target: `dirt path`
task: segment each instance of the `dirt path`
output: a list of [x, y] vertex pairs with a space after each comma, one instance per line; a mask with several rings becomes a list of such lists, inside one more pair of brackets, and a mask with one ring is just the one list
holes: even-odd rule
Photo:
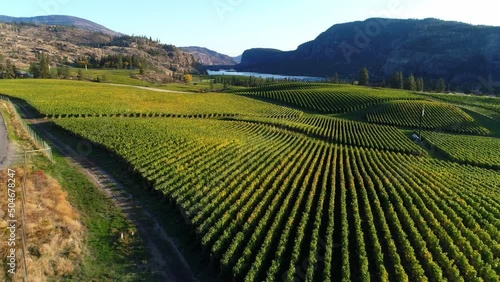
[[156, 92], [173, 93], [192, 94], [194, 93], [190, 92], [187, 92], [170, 90], [162, 89], [151, 87], [138, 86], [119, 84], [107, 83], [107, 85], [123, 87], [137, 88], [138, 89], [147, 90]]
[[[136, 226], [140, 235], [144, 241], [150, 256], [150, 267], [155, 276], [159, 277], [159, 281], [171, 281], [175, 282], [180, 281], [184, 282], [195, 281], [194, 276], [184, 258], [178, 249], [173, 239], [169, 236], [161, 225], [158, 219], [138, 200], [124, 190], [123, 186], [108, 173], [102, 170], [86, 158], [82, 156], [43, 128], [39, 128], [38, 134], [47, 141], [50, 141], [55, 149], [63, 156], [67, 158], [68, 163], [81, 171], [119, 207], [130, 221]], [[24, 107], [19, 106], [25, 115], [29, 116], [28, 111]]]
[[7, 157], [8, 147], [8, 143], [9, 145], [7, 130], [4, 121], [3, 117], [0, 113], [0, 167], [4, 163]]

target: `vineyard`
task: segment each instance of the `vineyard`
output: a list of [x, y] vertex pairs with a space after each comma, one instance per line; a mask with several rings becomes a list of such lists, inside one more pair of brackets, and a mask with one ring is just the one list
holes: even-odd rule
[[418, 128], [423, 110], [424, 114], [422, 121], [422, 128], [427, 129], [435, 129], [454, 132], [470, 134], [487, 135], [489, 131], [476, 122], [472, 117], [457, 107], [444, 103], [425, 101], [395, 101], [383, 105], [367, 113], [367, 121], [374, 123], [402, 126], [412, 128]]
[[490, 137], [468, 136], [464, 136], [440, 133], [432, 132], [425, 132], [424, 137], [428, 142], [435, 146], [435, 148], [443, 152], [452, 159], [462, 163], [485, 166], [485, 167], [500, 168], [500, 154], [497, 152], [500, 147], [500, 139]]
[[279, 117], [284, 116], [299, 116], [302, 112], [291, 109], [266, 103], [245, 97], [228, 94], [214, 93], [208, 94], [157, 92], [125, 86], [115, 86], [75, 81], [43, 80], [31, 80], [27, 81], [9, 80], [1, 83], [1, 94], [7, 94], [24, 100], [34, 107], [44, 116], [50, 118], [104, 116], [127, 117], [167, 117], [214, 117], [244, 115]]
[[[423, 101], [418, 95], [398, 90], [374, 89], [354, 86], [305, 83], [279, 83], [222, 94], [162, 93], [133, 88], [75, 82], [32, 80], [1, 82], [3, 93], [25, 100], [59, 127], [108, 151], [113, 158], [124, 163], [167, 203], [175, 206], [192, 231], [193, 246], [200, 248], [200, 258], [220, 270], [220, 281], [500, 281], [500, 138], [436, 133], [435, 129], [478, 135], [490, 133], [480, 123], [459, 108], [444, 102]], [[433, 150], [412, 141], [408, 132], [397, 127], [416, 128], [424, 107], [424, 140], [442, 153], [442, 160], [436, 159]], [[367, 122], [344, 119], [320, 114], [346, 113], [360, 110]], [[280, 105], [287, 105], [310, 112], [306, 113]]]
[[321, 84], [293, 83], [287, 83], [260, 87], [234, 92], [237, 94], [245, 96], [255, 97], [280, 103], [305, 110], [321, 113], [344, 113], [351, 112], [393, 100], [408, 100], [423, 99], [418, 96], [404, 91], [384, 89], [373, 89], [362, 87]]
[[332, 143], [370, 148], [418, 155], [425, 154], [424, 150], [414, 143], [397, 128], [390, 126], [377, 125], [368, 123], [328, 117], [322, 116], [303, 116], [305, 117], [276, 119], [264, 118], [241, 118], [236, 120], [261, 123], [295, 132], [298, 132], [317, 139], [328, 141]]
[[[226, 275], [245, 281], [280, 280], [291, 281], [295, 278], [307, 281], [369, 280], [398, 281], [436, 280], [463, 281], [477, 280], [498, 281], [500, 269], [500, 222], [498, 218], [500, 211], [500, 175], [484, 169], [458, 166], [429, 158], [369, 149], [340, 146], [311, 139], [277, 127], [238, 121], [151, 119], [90, 119], [61, 119], [57, 124], [116, 152], [168, 199], [175, 201], [193, 227], [202, 244]], [[450, 169], [461, 173], [446, 173]]]
[[500, 99], [496, 98], [486, 97], [474, 96], [458, 95], [436, 94], [427, 94], [428, 96], [444, 101], [465, 105], [476, 106], [490, 110], [500, 114]]

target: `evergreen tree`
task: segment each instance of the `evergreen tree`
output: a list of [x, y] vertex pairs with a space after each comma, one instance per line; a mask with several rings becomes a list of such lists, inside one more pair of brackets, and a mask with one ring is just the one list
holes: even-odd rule
[[424, 81], [422, 77], [419, 77], [416, 81], [416, 90], [420, 92], [423, 92], [424, 90]]
[[121, 55], [119, 55], [117, 63], [117, 69], [122, 69], [123, 67], [123, 59]]
[[339, 76], [338, 73], [334, 73], [332, 82], [335, 84], [339, 84], [340, 82]]
[[442, 78], [440, 78], [437, 83], [436, 88], [435, 90], [439, 93], [443, 93], [446, 89], [446, 85], [444, 79]]
[[359, 86], [360, 85], [366, 86], [369, 85], [369, 73], [367, 68], [365, 67], [363, 67], [360, 72]]
[[391, 87], [397, 89], [403, 89], [404, 87], [404, 82], [403, 73], [400, 71], [393, 73], [391, 80]]
[[16, 66], [12, 64], [10, 60], [7, 60], [6, 63], [5, 70], [5, 74], [6, 78], [7, 78], [11, 79], [16, 78], [17, 68]]
[[83, 74], [82, 69], [78, 69], [77, 75], [77, 79], [80, 80], [84, 79], [83, 78]]
[[412, 91], [416, 91], [417, 89], [416, 82], [414, 77], [413, 74], [410, 74], [410, 75], [407, 79], [405, 83], [405, 89]]
[[404, 89], [404, 76], [402, 71], [401, 70], [398, 74], [399, 78], [398, 77], [399, 87], [397, 88], [401, 89]]
[[0, 73], [3, 73], [5, 70], [5, 65], [2, 63], [1, 58], [0, 56]]
[[436, 80], [432, 79], [430, 81], [430, 88], [429, 86], [430, 91], [434, 91], [436, 90], [436, 86], [437, 86]]
[[40, 78], [50, 78], [51, 76], [49, 62], [49, 57], [42, 53], [40, 56], [39, 65], [40, 70], [39, 77]]

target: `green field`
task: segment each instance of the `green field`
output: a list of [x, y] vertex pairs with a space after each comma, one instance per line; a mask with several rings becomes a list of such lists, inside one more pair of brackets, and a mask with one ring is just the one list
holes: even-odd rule
[[[140, 75], [139, 70], [128, 70], [104, 69], [106, 70], [97, 69], [82, 70], [83, 80], [95, 81], [99, 79], [101, 83], [130, 85], [155, 88], [174, 91], [198, 93], [203, 92], [210, 92], [212, 86], [214, 90], [223, 88], [223, 84], [216, 83], [211, 86], [208, 77], [197, 76], [193, 76], [193, 81], [189, 84], [179, 82], [159, 84], [146, 81], [139, 79]], [[71, 69], [70, 73], [73, 78], [77, 77], [78, 69]], [[233, 89], [238, 87], [229, 87]]]
[[443, 130], [447, 131], [473, 134], [486, 135], [490, 132], [478, 123], [469, 115], [457, 107], [445, 103], [426, 101], [394, 101], [382, 105], [367, 113], [367, 119], [369, 122], [383, 124], [394, 125], [413, 128], [418, 128], [423, 110], [424, 114], [422, 121], [422, 129], [428, 129]]
[[424, 132], [424, 138], [438, 149], [449, 155], [450, 158], [460, 162], [491, 167], [500, 168], [500, 155], [498, 151], [500, 148], [500, 139], [498, 138], [473, 136], [465, 136], [448, 134], [433, 132]]
[[235, 91], [237, 94], [265, 99], [305, 110], [328, 114], [351, 112], [388, 101], [393, 100], [406, 100], [423, 99], [418, 96], [405, 91], [386, 89], [375, 89], [346, 85], [339, 85], [304, 83], [282, 83], [274, 85], [264, 86], [250, 89]]
[[[316, 280], [381, 275], [393, 280], [446, 277], [454, 280], [461, 275], [497, 279], [498, 263], [497, 224], [483, 219], [498, 216], [500, 195], [498, 189], [500, 174], [485, 170], [464, 168], [461, 174], [446, 174], [449, 164], [422, 157], [334, 145], [265, 125], [235, 121], [123, 119], [63, 119], [56, 123], [67, 129], [119, 153], [158, 190], [176, 202], [193, 225], [203, 245], [220, 263], [222, 269], [237, 278], [251, 281], [281, 277], [287, 273], [292, 279], [296, 272], [286, 272], [318, 251], [325, 260], [306, 264], [302, 270]], [[466, 217], [470, 222], [462, 223], [461, 216], [470, 212], [478, 217]], [[424, 247], [423, 241], [431, 242], [438, 238], [442, 242]], [[453, 208], [448, 207], [450, 200], [461, 199]], [[343, 247], [337, 252], [331, 252], [338, 241]], [[466, 258], [476, 252], [479, 254], [474, 261]], [[443, 249], [450, 250], [451, 254], [445, 255]], [[473, 180], [481, 176], [481, 181]]]
[[303, 117], [298, 117], [278, 119], [264, 118], [242, 118], [238, 119], [248, 122], [260, 123], [295, 132], [301, 133], [313, 138], [327, 141], [338, 144], [357, 146], [361, 147], [419, 155], [425, 154], [424, 150], [414, 143], [395, 127], [370, 124], [368, 123], [315, 115], [308, 115]]
[[122, 86], [112, 86], [104, 84], [62, 80], [2, 80], [0, 84], [0, 93], [25, 100], [44, 115], [48, 117], [73, 116], [89, 116], [112, 115], [130, 116], [141, 115], [177, 115], [181, 116], [196, 115], [228, 115], [289, 116], [301, 115], [300, 111], [266, 103], [245, 97], [221, 93], [167, 93]]
[[[157, 200], [175, 204], [193, 234], [183, 234], [199, 247], [200, 260], [219, 268], [221, 281], [500, 281], [500, 172], [498, 168], [499, 138], [470, 135], [488, 133], [481, 121], [449, 104], [415, 100], [423, 99], [409, 92], [327, 84], [283, 83], [219, 94], [194, 94], [164, 93], [87, 83], [30, 80], [24, 81], [0, 82], [1, 92], [25, 100], [49, 118], [59, 127], [115, 154], [137, 175], [161, 195]], [[422, 105], [426, 106], [426, 128], [452, 129], [469, 135], [447, 135], [425, 130], [423, 138], [447, 154], [439, 160], [422, 144], [413, 143], [406, 132], [415, 126], [414, 114], [418, 118]], [[350, 112], [364, 109], [372, 123], [330, 117], [322, 114]], [[395, 126], [374, 124], [388, 122]], [[64, 118], [70, 115], [86, 118]]]
[[438, 94], [428, 94], [428, 96], [441, 100], [464, 105], [476, 106], [487, 109], [491, 110], [497, 113], [500, 113], [500, 99], [496, 98], [479, 96], [463, 95]]

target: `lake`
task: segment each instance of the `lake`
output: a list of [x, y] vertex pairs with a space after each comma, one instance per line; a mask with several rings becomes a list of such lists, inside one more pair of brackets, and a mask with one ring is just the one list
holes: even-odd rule
[[226, 70], [220, 70], [216, 71], [212, 70], [207, 70], [208, 74], [211, 75], [217, 75], [240, 76], [246, 76], [251, 77], [249, 76], [264, 78], [264, 79], [269, 78], [273, 78], [277, 80], [283, 80], [287, 79], [291, 80], [310, 81], [322, 81], [325, 79], [320, 77], [300, 76], [288, 76], [286, 75], [268, 74], [252, 72], [238, 72]]

